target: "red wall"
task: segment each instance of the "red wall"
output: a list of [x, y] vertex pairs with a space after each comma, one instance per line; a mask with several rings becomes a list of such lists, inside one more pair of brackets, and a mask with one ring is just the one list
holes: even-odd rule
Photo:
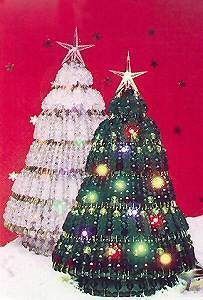
[[[148, 70], [147, 74], [136, 80], [149, 106], [149, 112], [161, 129], [164, 143], [167, 149], [170, 167], [170, 173], [173, 179], [177, 194], [177, 201], [187, 215], [199, 215], [203, 213], [203, 186], [202, 181], [203, 155], [203, 85], [200, 77], [203, 66], [203, 2], [199, 0], [186, 0], [182, 1], [172, 0], [102, 0], [98, 1], [92, 0], [44, 0], [38, 1], [16, 0], [8, 1], [0, 0], [0, 129], [1, 133], [0, 146], [0, 185], [0, 245], [11, 239], [15, 236], [3, 228], [3, 220], [2, 216], [10, 191], [12, 183], [8, 179], [8, 174], [14, 170], [19, 172], [23, 167], [26, 154], [32, 141], [33, 127], [29, 122], [30, 115], [39, 114], [41, 110], [41, 101], [50, 89], [50, 83], [53, 79], [65, 54], [65, 50], [54, 43], [49, 43], [47, 39], [71, 42], [75, 26], [78, 25], [81, 41], [85, 43], [95, 43], [96, 47], [84, 51], [83, 56], [95, 79], [95, 87], [101, 91], [108, 103], [113, 95], [120, 79], [108, 72], [108, 69], [123, 70], [128, 48], [131, 52], [133, 70], [137, 71]], [[8, 71], [6, 67], [8, 63], [14, 64], [13, 70]], [[152, 61], [159, 63], [156, 67], [151, 65]]]

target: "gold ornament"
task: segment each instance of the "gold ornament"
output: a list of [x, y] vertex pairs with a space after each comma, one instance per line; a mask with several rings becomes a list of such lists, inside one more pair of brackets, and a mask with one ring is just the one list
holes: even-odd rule
[[89, 255], [90, 253], [91, 255], [91, 251], [92, 251], [90, 247], [88, 246], [86, 246], [83, 251], [84, 253]]
[[112, 203], [114, 204], [118, 203], [118, 198], [115, 196], [114, 196], [110, 199], [112, 199]]
[[158, 255], [162, 255], [164, 253], [164, 249], [162, 248], [157, 248], [157, 253]]
[[114, 218], [115, 217], [118, 217], [122, 214], [119, 212], [120, 211], [116, 209], [113, 213]]
[[89, 213], [92, 215], [95, 210], [96, 209], [92, 207], [89, 209]]
[[103, 207], [100, 211], [101, 215], [106, 215], [107, 213], [107, 212], [106, 208]]

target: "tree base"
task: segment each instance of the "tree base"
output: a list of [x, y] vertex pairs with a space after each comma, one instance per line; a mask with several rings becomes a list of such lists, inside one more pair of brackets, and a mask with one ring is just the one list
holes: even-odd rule
[[139, 297], [146, 296], [150, 296], [154, 294], [159, 290], [164, 289], [175, 286], [178, 282], [177, 276], [171, 276], [171, 277], [151, 279], [144, 278], [136, 281], [134, 280], [123, 281], [119, 281], [103, 278], [96, 279], [92, 279], [85, 277], [77, 278], [78, 285], [81, 290], [86, 293], [94, 296], [113, 297], [130, 297], [134, 296]]

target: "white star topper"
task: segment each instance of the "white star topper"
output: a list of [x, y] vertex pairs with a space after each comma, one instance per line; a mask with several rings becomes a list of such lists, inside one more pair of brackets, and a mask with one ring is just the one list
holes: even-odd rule
[[131, 72], [131, 68], [130, 57], [129, 51], [128, 50], [127, 61], [126, 71], [124, 72], [117, 71], [111, 70], [109, 71], [111, 72], [122, 77], [122, 80], [118, 87], [116, 91], [116, 93], [120, 93], [123, 89], [125, 89], [129, 87], [132, 87], [135, 92], [138, 93], [139, 93], [138, 89], [133, 79], [134, 78], [138, 77], [146, 73], [148, 71], [136, 72]]
[[85, 64], [80, 53], [80, 51], [93, 47], [95, 45], [79, 45], [79, 41], [77, 27], [76, 27], [74, 35], [74, 45], [69, 44], [57, 41], [58, 44], [64, 48], [69, 50], [62, 63], [63, 64], [67, 62], [68, 60], [71, 61], [78, 61], [85, 66]]

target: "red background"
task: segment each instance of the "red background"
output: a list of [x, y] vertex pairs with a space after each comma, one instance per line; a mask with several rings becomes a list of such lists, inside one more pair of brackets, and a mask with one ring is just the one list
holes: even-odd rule
[[0, 129], [1, 133], [0, 146], [0, 161], [1, 165], [0, 174], [0, 245], [16, 236], [3, 228], [3, 220], [2, 215], [13, 183], [8, 180], [8, 174], [14, 170], [18, 172], [23, 168], [26, 154], [33, 139], [33, 127], [29, 122], [30, 115], [38, 115], [41, 110], [41, 101], [50, 89], [50, 83], [54, 78], [62, 60], [66, 54], [66, 50], [56, 45], [54, 41], [72, 42], [75, 25], [79, 27], [79, 35], [82, 43], [93, 43], [97, 46], [82, 53], [87, 66], [93, 74], [95, 82], [94, 86], [101, 91], [107, 104], [113, 95], [120, 79], [108, 72], [108, 69], [124, 70], [127, 50], [131, 51], [132, 66], [134, 71], [148, 70], [147, 74], [136, 80], [149, 106], [149, 113], [157, 123], [161, 130], [164, 143], [167, 149], [171, 174], [177, 194], [177, 201], [186, 214], [191, 216], [203, 214], [203, 192], [202, 184], [203, 150], [203, 85], [200, 75], [203, 65], [203, 0], [102, 0], [98, 1], [92, 0], [40, 0], [16, 0], [8, 1], [0, 0]]

